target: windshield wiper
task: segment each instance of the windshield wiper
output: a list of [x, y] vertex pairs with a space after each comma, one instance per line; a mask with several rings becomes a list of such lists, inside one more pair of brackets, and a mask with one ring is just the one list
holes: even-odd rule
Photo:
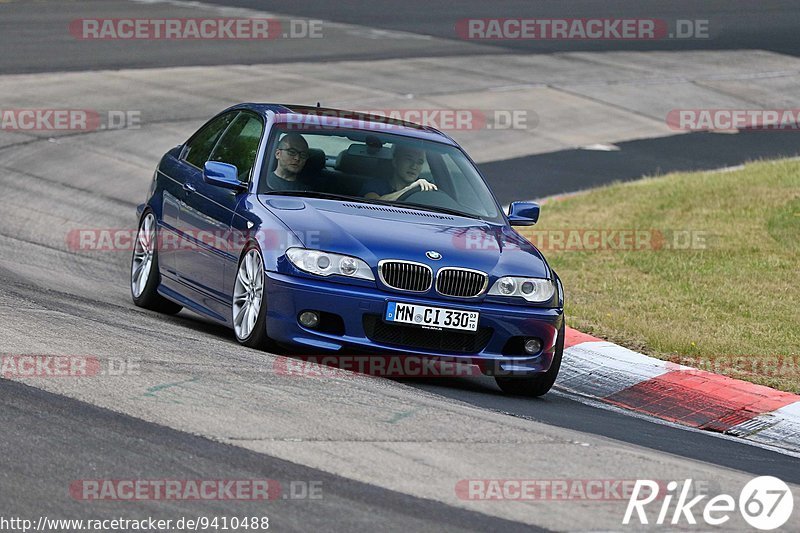
[[399, 206], [403, 206], [412, 207], [427, 211], [435, 212], [439, 212], [452, 215], [475, 219], [482, 220], [481, 216], [462, 212], [457, 210], [441, 207], [436, 207], [422, 204], [407, 202], [395, 202], [390, 205]]
[[275, 195], [296, 196], [305, 196], [324, 199], [344, 200], [353, 201], [368, 202], [363, 198], [354, 196], [314, 191], [293, 191], [288, 190], [284, 191], [270, 191], [263, 194]]

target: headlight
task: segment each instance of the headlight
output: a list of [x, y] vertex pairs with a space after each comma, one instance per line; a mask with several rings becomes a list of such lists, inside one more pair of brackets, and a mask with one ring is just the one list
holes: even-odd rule
[[355, 257], [320, 251], [298, 248], [291, 248], [285, 253], [293, 265], [303, 271], [313, 274], [323, 276], [338, 275], [375, 281], [371, 268], [362, 260]]
[[506, 296], [515, 296], [523, 298], [530, 302], [542, 303], [550, 300], [553, 296], [555, 292], [555, 285], [550, 279], [514, 277], [507, 276], [499, 278], [488, 292], [489, 295]]

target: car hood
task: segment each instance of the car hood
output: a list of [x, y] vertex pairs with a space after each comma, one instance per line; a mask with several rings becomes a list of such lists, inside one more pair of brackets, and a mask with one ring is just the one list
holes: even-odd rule
[[[469, 218], [407, 208], [386, 206], [359, 202], [259, 195], [260, 202], [283, 222], [307, 248], [317, 249], [360, 257], [374, 267], [382, 259], [400, 259], [428, 264], [435, 269], [447, 266], [463, 267], [484, 271], [493, 276], [513, 275], [535, 277], [550, 277], [550, 270], [540, 251], [509, 227]], [[425, 256], [428, 251], [439, 252], [441, 259], [433, 260]]]

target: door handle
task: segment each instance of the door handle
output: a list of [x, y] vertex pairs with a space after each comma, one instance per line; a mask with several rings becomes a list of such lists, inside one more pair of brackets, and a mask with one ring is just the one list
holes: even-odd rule
[[187, 182], [183, 184], [183, 190], [190, 193], [195, 192], [196, 192], [196, 187], [190, 183], [188, 182]]

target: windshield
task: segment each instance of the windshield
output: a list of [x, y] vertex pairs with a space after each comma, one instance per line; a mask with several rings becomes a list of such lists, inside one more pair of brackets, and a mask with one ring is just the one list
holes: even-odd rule
[[269, 146], [259, 185], [259, 193], [269, 193], [316, 196], [339, 197], [374, 203], [416, 207], [502, 223], [503, 217], [491, 193], [473, 165], [459, 148], [441, 143], [384, 133], [334, 129], [297, 132], [278, 128]]

